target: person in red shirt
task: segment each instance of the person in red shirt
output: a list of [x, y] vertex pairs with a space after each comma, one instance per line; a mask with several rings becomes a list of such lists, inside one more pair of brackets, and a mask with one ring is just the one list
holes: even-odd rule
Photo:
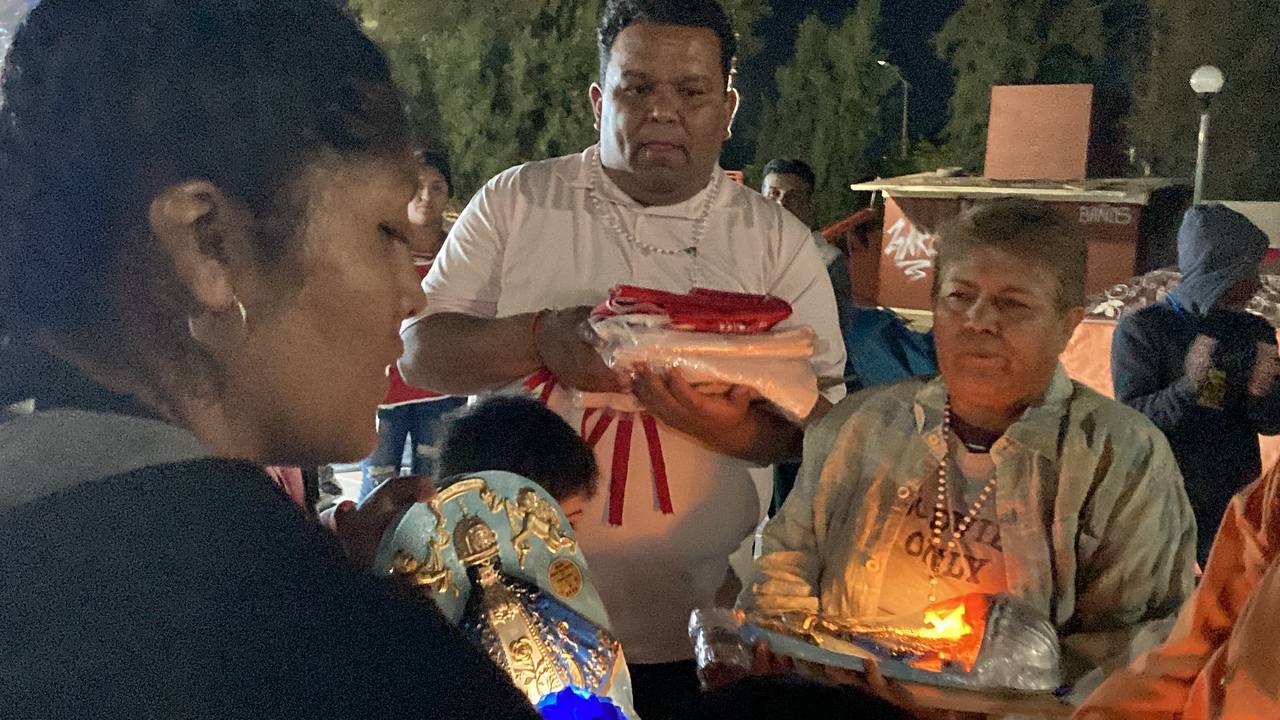
[[[446, 396], [409, 385], [402, 378], [394, 362], [387, 369], [389, 384], [387, 396], [377, 411], [379, 444], [372, 454], [361, 462], [361, 501], [383, 481], [400, 474], [406, 441], [412, 443], [412, 460], [408, 469], [414, 475], [427, 473], [434, 440], [435, 427], [443, 415], [465, 404], [466, 398]], [[418, 163], [418, 190], [408, 206], [408, 216], [412, 230], [407, 240], [419, 278], [424, 278], [447, 235], [443, 213], [449, 201], [451, 178], [447, 157], [441, 153], [421, 149], [414, 153]]]

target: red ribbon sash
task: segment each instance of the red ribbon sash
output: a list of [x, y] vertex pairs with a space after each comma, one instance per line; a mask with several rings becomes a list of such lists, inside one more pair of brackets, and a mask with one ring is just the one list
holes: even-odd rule
[[542, 368], [524, 381], [523, 386], [526, 391], [532, 394], [540, 387], [542, 388], [538, 395], [538, 399], [542, 404], [546, 405], [549, 397], [557, 384], [555, 376], [547, 368]]
[[[656, 419], [647, 413], [617, 412], [607, 408], [585, 408], [579, 432], [591, 447], [595, 448], [611, 426], [616, 422], [612, 463], [610, 468], [608, 522], [612, 526], [621, 526], [629, 471], [630, 452], [635, 419], [638, 415], [645, 434], [656, 498], [660, 511], [668, 516], [674, 512], [665, 461]], [[523, 382], [524, 389], [532, 394], [537, 393], [539, 401], [545, 404], [556, 385], [555, 377], [545, 368]]]

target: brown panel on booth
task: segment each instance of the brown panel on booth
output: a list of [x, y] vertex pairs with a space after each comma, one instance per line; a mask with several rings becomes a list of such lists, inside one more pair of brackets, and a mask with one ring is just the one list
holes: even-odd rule
[[855, 304], [865, 306], [878, 304], [880, 272], [880, 257], [882, 234], [877, 228], [876, 232], [850, 239], [848, 256], [849, 270], [852, 286], [852, 294]]
[[1144, 208], [1138, 205], [1095, 202], [1054, 202], [1053, 207], [1079, 224], [1088, 244], [1088, 271], [1086, 279], [1086, 293], [1099, 292], [1119, 283], [1126, 282], [1137, 273], [1137, 254], [1140, 243], [1141, 220]]
[[[977, 201], [973, 199], [904, 198], [891, 196], [886, 199], [884, 230], [880, 260], [879, 303], [899, 308], [929, 309], [933, 274], [934, 234], [939, 226]], [[1090, 294], [1124, 282], [1135, 275], [1143, 207], [1139, 205], [1101, 202], [1053, 201], [1052, 205], [1056, 210], [1079, 224], [1088, 242], [1089, 254], [1086, 288]]]
[[1087, 176], [1093, 107], [1093, 86], [1085, 84], [1053, 85], [997, 86], [992, 91], [984, 175], [988, 179], [1007, 180], [1027, 180], [1038, 179], [1069, 180], [1082, 179]]

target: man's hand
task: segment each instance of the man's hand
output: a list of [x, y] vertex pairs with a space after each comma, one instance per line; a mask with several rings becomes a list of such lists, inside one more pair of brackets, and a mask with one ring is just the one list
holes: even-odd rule
[[632, 392], [651, 414], [669, 426], [705, 441], [739, 429], [749, 421], [751, 403], [759, 397], [755, 391], [744, 386], [733, 386], [724, 395], [706, 395], [686, 381], [678, 368], [670, 369], [664, 378], [648, 367], [638, 367], [632, 382]]
[[864, 692], [878, 697], [910, 712], [917, 718], [936, 717], [953, 717], [945, 713], [934, 715], [928, 715], [916, 703], [909, 691], [901, 684], [884, 676], [879, 667], [879, 663], [874, 657], [863, 658], [864, 672], [858, 673], [830, 666], [824, 666], [826, 677], [836, 684], [856, 687]]
[[917, 704], [909, 691], [901, 684], [884, 676], [876, 659], [868, 657], [863, 659], [864, 669], [861, 673], [840, 668], [808, 662], [797, 663], [794, 659], [774, 653], [765, 641], [756, 641], [752, 648], [752, 675], [778, 675], [797, 674], [827, 681], [836, 685], [851, 686], [903, 709], [920, 718], [955, 717], [946, 713], [931, 714]]
[[1216, 340], [1206, 335], [1198, 335], [1194, 340], [1187, 353], [1184, 363], [1184, 369], [1186, 376], [1197, 389], [1202, 389], [1208, 381], [1210, 371], [1213, 367], [1213, 354], [1219, 344]]
[[361, 569], [366, 570], [371, 568], [378, 545], [395, 517], [403, 510], [418, 502], [426, 502], [436, 495], [436, 487], [432, 479], [424, 475], [391, 478], [379, 486], [357, 507], [354, 502], [346, 501], [322, 513], [319, 521], [334, 533], [351, 560]]
[[696, 438], [716, 451], [763, 465], [789, 459], [798, 455], [801, 436], [800, 429], [757, 402], [759, 395], [752, 389], [742, 386], [732, 386], [726, 394], [714, 396], [703, 394], [686, 381], [678, 369], [672, 369], [663, 377], [647, 367], [637, 367], [631, 383], [631, 391], [649, 413], [670, 427]]
[[796, 670], [796, 663], [791, 657], [778, 654], [773, 651], [765, 640], [757, 640], [751, 648], [752, 662], [752, 674], [761, 676], [794, 674]]
[[1276, 381], [1280, 376], [1280, 352], [1275, 344], [1257, 342], [1256, 356], [1252, 368], [1247, 390], [1249, 395], [1256, 398], [1269, 394], [1275, 386]]
[[591, 392], [625, 392], [627, 388], [624, 378], [607, 367], [597, 351], [595, 343], [598, 339], [588, 323], [591, 307], [582, 306], [559, 311], [541, 311], [534, 323], [534, 344], [545, 365], [556, 377], [558, 382], [574, 389]]

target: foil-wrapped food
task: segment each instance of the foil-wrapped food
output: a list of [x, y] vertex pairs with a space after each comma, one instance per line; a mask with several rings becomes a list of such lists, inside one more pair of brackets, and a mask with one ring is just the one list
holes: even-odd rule
[[695, 611], [689, 627], [703, 677], [731, 675], [733, 664], [750, 663], [749, 645], [761, 639], [775, 652], [810, 663], [860, 671], [866, 658], [875, 658], [884, 676], [924, 684], [996, 693], [1046, 693], [1060, 687], [1060, 651], [1056, 630], [1048, 620], [1009, 595], [971, 595], [937, 603], [917, 614], [867, 622], [805, 613], [768, 614], [721, 611]]

